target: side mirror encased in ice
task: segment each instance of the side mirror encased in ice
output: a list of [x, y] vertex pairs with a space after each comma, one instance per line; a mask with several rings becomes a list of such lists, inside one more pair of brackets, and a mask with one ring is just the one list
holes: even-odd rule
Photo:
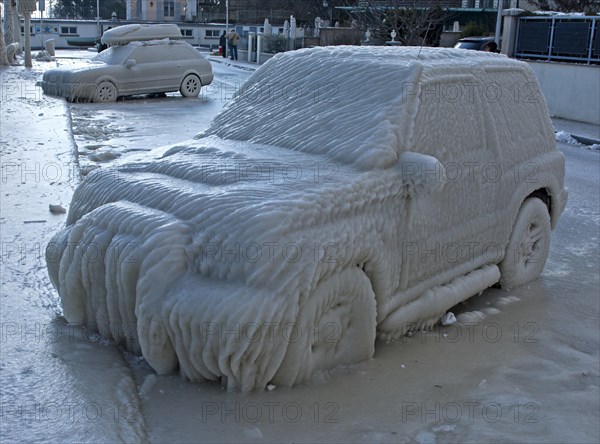
[[434, 192], [440, 192], [443, 188], [446, 182], [446, 171], [444, 165], [436, 158], [432, 156], [419, 153], [406, 151], [401, 154], [397, 167], [401, 170], [403, 183], [410, 189], [418, 194], [422, 193], [427, 194]]
[[128, 59], [125, 64], [125, 65], [127, 68], [131, 68], [135, 66], [136, 64], [136, 60], [134, 59]]

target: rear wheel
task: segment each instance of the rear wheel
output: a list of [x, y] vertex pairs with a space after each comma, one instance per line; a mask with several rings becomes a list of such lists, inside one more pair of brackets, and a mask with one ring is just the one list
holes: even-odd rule
[[93, 99], [94, 102], [115, 102], [117, 98], [117, 90], [113, 83], [106, 81], [102, 81], [96, 88]]
[[528, 198], [524, 202], [517, 216], [503, 260], [499, 266], [501, 274], [500, 285], [505, 288], [512, 288], [522, 285], [538, 278], [541, 274], [545, 265], [549, 252], [551, 233], [551, 224], [547, 206], [538, 198]]
[[201, 83], [198, 77], [192, 74], [188, 74], [183, 80], [180, 88], [180, 92], [182, 96], [187, 97], [198, 97], [201, 87]]
[[376, 302], [369, 278], [357, 267], [350, 267], [321, 281], [300, 308], [296, 321], [287, 334], [289, 342], [284, 359], [272, 380], [276, 384], [288, 386], [308, 381], [314, 376], [339, 366], [354, 364], [369, 359], [373, 356], [376, 333]]

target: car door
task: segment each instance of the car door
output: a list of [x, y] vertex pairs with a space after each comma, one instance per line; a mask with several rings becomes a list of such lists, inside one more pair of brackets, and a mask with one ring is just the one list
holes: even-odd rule
[[[124, 63], [126, 67], [126, 74], [124, 79], [124, 89], [130, 94], [139, 94], [150, 93], [158, 91], [162, 83], [161, 76], [156, 64], [157, 57], [153, 45], [144, 45], [135, 48], [126, 59]], [[127, 62], [135, 59], [135, 64], [127, 68]]]
[[410, 220], [403, 251], [404, 259], [400, 278], [401, 291], [428, 281], [435, 285], [441, 285], [486, 263], [495, 262], [498, 254], [494, 233], [497, 225], [496, 194], [501, 174], [498, 170], [495, 129], [489, 125], [491, 118], [480, 89], [482, 82], [480, 76], [457, 74], [432, 76], [420, 84], [420, 105], [415, 118], [411, 151], [434, 156], [442, 163], [445, 177], [436, 177], [435, 171], [418, 171], [429, 180], [443, 180], [445, 184], [440, 192], [431, 193], [409, 201]]

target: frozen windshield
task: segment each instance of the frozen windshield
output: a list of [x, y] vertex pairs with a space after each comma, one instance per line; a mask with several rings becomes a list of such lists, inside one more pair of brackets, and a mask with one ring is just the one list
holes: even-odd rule
[[97, 62], [101, 62], [113, 65], [120, 64], [124, 63], [125, 59], [131, 52], [133, 47], [125, 46], [121, 46], [111, 47], [99, 53], [92, 60]]

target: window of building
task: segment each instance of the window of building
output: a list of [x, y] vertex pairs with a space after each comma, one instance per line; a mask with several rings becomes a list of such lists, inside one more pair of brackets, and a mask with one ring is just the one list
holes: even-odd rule
[[63, 26], [61, 26], [60, 30], [60, 34], [63, 35], [77, 35], [77, 27]]
[[221, 33], [221, 31], [217, 29], [213, 30], [211, 30], [207, 29], [206, 31], [205, 29], [205, 37], [208, 38], [219, 38]]
[[189, 38], [193, 37], [193, 30], [191, 29], [180, 29], [181, 33], [183, 37], [189, 37]]
[[[30, 26], [30, 35], [35, 35], [34, 27], [32, 26]], [[24, 25], [21, 25], [21, 35], [25, 35], [25, 29]]]
[[164, 16], [167, 17], [174, 17], [175, 15], [175, 2], [173, 1], [164, 1]]

